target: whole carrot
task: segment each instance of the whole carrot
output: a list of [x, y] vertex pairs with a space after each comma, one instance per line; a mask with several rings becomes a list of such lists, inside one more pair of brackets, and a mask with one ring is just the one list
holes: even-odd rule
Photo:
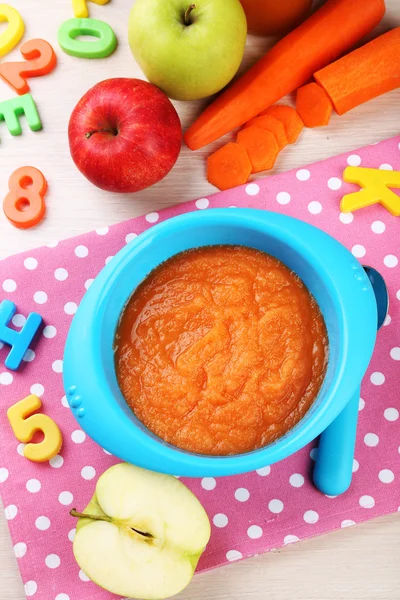
[[363, 103], [400, 86], [400, 27], [397, 27], [366, 44], [314, 74], [316, 81], [329, 96], [337, 113], [341, 115]]
[[199, 149], [246, 122], [281, 99], [285, 95], [301, 86], [317, 71], [333, 61], [354, 45], [380, 22], [385, 12], [385, 0], [329, 0], [318, 11], [280, 41], [241, 78], [232, 85], [209, 106], [185, 134], [185, 141], [188, 147], [193, 150]]

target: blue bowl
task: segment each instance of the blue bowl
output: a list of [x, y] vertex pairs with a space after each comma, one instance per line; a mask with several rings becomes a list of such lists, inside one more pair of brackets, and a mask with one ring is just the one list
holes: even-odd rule
[[[70, 407], [82, 429], [102, 447], [123, 460], [151, 470], [183, 476], [224, 476], [251, 471], [272, 464], [289, 456], [317, 437], [340, 413], [357, 389], [367, 368], [373, 351], [376, 335], [377, 310], [373, 289], [362, 267], [347, 249], [327, 234], [301, 221], [274, 213], [248, 209], [214, 209], [180, 216], [154, 226], [123, 248], [96, 278], [84, 298], [72, 322], [66, 345], [64, 359], [64, 385]], [[135, 289], [152, 270], [171, 256], [188, 249], [219, 244], [243, 245], [264, 251], [276, 257], [297, 273], [316, 299], [325, 319], [329, 340], [329, 357], [326, 376], [317, 399], [302, 420], [281, 438], [261, 449], [244, 454], [223, 457], [205, 456], [184, 451], [166, 443], [149, 431], [132, 413], [120, 391], [115, 372], [113, 347], [115, 334], [121, 313]]]

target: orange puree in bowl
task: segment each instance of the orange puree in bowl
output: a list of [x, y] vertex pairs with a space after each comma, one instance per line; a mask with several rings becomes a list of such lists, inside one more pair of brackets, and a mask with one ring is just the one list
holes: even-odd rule
[[125, 399], [138, 418], [153, 432], [168, 443], [188, 451], [210, 455], [228, 455], [248, 452], [266, 445], [285, 434], [304, 416], [319, 392], [325, 373], [327, 358], [327, 336], [324, 322], [316, 302], [298, 277], [278, 260], [260, 251], [238, 246], [213, 246], [191, 250], [174, 256], [152, 272], [133, 294], [121, 318], [115, 340], [115, 357], [118, 382]]

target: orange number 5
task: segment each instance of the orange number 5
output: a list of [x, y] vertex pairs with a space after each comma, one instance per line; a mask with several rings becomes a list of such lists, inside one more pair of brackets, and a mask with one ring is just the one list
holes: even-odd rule
[[[27, 443], [24, 449], [24, 456], [29, 460], [36, 462], [45, 462], [57, 455], [62, 445], [62, 435], [60, 429], [56, 424], [49, 416], [41, 414], [32, 414], [41, 408], [42, 404], [40, 399], [34, 395], [30, 395], [12, 406], [8, 409], [7, 414], [10, 424], [16, 437], [20, 442]], [[40, 443], [28, 443], [36, 432], [43, 432], [44, 438]]]

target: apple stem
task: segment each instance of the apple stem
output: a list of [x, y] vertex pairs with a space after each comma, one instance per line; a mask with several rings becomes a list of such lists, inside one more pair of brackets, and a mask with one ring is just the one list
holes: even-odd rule
[[190, 16], [191, 12], [195, 9], [196, 9], [196, 5], [194, 4], [190, 4], [186, 10], [185, 13], [184, 18], [184, 22], [185, 26], [190, 26], [192, 23]]
[[85, 136], [88, 139], [93, 135], [97, 133], [109, 133], [115, 136], [119, 135], [118, 134], [118, 131], [115, 129], [99, 129], [97, 130], [92, 130], [86, 133]]
[[88, 518], [88, 519], [101, 521], [112, 522], [112, 519], [106, 515], [92, 515], [78, 512], [75, 508], [70, 511], [70, 515], [76, 518]]
[[[94, 515], [78, 512], [75, 508], [70, 511], [70, 516], [77, 518], [86, 518], [92, 520], [103, 521], [111, 523], [113, 522], [112, 518], [106, 515]], [[143, 536], [147, 538], [154, 538], [150, 533], [143, 532], [131, 527], [130, 529], [134, 530], [138, 534]]]

